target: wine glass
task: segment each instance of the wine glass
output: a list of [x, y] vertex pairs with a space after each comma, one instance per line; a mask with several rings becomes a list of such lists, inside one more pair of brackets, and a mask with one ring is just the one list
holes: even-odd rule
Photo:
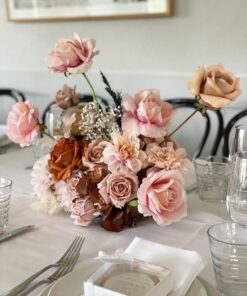
[[230, 175], [228, 183], [227, 198], [227, 208], [230, 214], [231, 219], [235, 222], [247, 228], [247, 151], [242, 151], [234, 154], [234, 158], [231, 163]]

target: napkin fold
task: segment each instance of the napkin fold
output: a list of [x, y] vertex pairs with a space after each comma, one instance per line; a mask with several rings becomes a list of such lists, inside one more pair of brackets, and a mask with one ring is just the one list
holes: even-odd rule
[[201, 257], [198, 253], [194, 251], [190, 251], [168, 246], [156, 243], [137, 237], [136, 236], [125, 251], [125, 253], [134, 258], [152, 263], [163, 266], [168, 268], [172, 271], [173, 275], [174, 283], [174, 288], [170, 296], [184, 296], [197, 276], [204, 267], [204, 263]]

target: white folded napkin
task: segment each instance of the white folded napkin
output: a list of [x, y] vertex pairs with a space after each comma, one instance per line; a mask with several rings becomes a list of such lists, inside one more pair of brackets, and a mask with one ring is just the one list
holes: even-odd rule
[[170, 296], [184, 296], [193, 282], [204, 266], [203, 260], [197, 252], [185, 250], [164, 245], [156, 243], [137, 237], [135, 237], [129, 246], [124, 252], [134, 258], [152, 263], [163, 266], [168, 268], [172, 271], [173, 275], [174, 283], [174, 288]]
[[7, 136], [6, 134], [7, 126], [2, 124], [0, 124], [0, 146], [2, 146], [6, 145], [10, 143], [10, 141]]

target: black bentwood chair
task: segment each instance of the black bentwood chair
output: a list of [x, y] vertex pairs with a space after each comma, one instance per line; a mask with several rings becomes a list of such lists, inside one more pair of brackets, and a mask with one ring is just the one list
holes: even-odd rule
[[[109, 105], [106, 99], [100, 96], [97, 96], [97, 99], [102, 110], [107, 110], [109, 107]], [[49, 104], [45, 109], [42, 114], [42, 123], [45, 124], [46, 116], [47, 113], [51, 110], [54, 105], [55, 107], [56, 102], [54, 101], [50, 103]], [[80, 102], [83, 102], [88, 103], [93, 101], [93, 99], [92, 95], [88, 94], [84, 95], [80, 95]]]
[[15, 102], [22, 101], [26, 101], [26, 99], [23, 93], [18, 90], [12, 89], [1, 89], [0, 87], [0, 96], [4, 96], [12, 98]]
[[[230, 119], [225, 128], [224, 135], [223, 152], [223, 156], [228, 157], [229, 155], [230, 148], [229, 147], [229, 141], [231, 132], [233, 128], [239, 120], [247, 116], [247, 109], [244, 110], [238, 113], [233, 117]], [[247, 124], [247, 120], [246, 118], [246, 122]]]
[[[218, 127], [215, 140], [213, 144], [213, 146], [210, 152], [211, 155], [214, 156], [216, 155], [218, 150], [221, 139], [223, 135], [224, 124], [224, 120], [222, 114], [220, 110], [215, 110], [217, 111], [210, 111], [212, 112], [216, 114], [217, 119], [218, 123]], [[211, 119], [209, 115], [209, 111], [207, 111], [204, 117], [206, 121], [205, 129], [203, 133], [202, 134], [201, 140], [195, 151], [193, 155], [193, 159], [194, 159], [200, 156], [204, 148], [210, 133], [211, 127]], [[182, 108], [190, 108], [196, 110], [199, 106], [195, 99], [189, 98], [173, 98], [175, 99], [171, 99], [165, 100], [170, 103], [174, 106], [175, 109]]]

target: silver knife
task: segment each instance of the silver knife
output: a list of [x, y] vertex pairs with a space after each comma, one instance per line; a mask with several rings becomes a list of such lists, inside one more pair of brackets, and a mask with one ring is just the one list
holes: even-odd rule
[[16, 236], [22, 233], [26, 232], [35, 228], [35, 226], [33, 225], [29, 225], [27, 226], [21, 227], [16, 229], [12, 231], [6, 232], [1, 235], [0, 236], [0, 242], [1, 242]]

